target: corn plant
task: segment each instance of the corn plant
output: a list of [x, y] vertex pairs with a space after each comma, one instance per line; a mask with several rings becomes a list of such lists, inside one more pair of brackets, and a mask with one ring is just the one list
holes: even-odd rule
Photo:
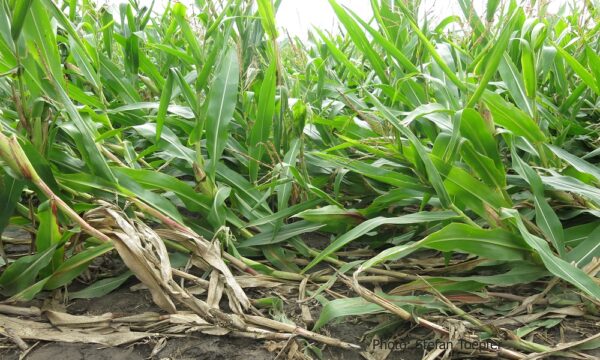
[[[261, 281], [299, 282], [301, 295], [317, 298], [323, 306], [315, 331], [339, 317], [387, 311], [448, 336], [447, 329], [426, 319], [440, 310], [452, 313], [501, 342], [500, 356], [519, 359], [523, 352], [555, 351], [544, 345], [501, 335], [507, 330], [485, 323], [469, 314], [485, 301], [498, 302], [517, 285], [532, 288], [537, 295], [522, 301], [509, 315], [520, 314], [551, 296], [595, 307], [600, 296], [597, 274], [600, 269], [600, 171], [598, 167], [598, 100], [600, 95], [599, 16], [593, 0], [562, 15], [548, 14], [545, 3], [488, 0], [485, 14], [477, 14], [470, 0], [459, 0], [463, 13], [432, 20], [421, 14], [419, 1], [372, 0], [373, 19], [365, 19], [333, 0], [328, 1], [341, 25], [340, 34], [314, 28], [308, 41], [284, 36], [274, 18], [280, 1], [256, 0], [199, 1], [193, 9], [170, 1], [161, 15], [133, 0], [116, 8], [98, 7], [89, 1], [0, 0], [0, 233], [8, 226], [31, 233], [31, 251], [16, 257], [3, 252], [4, 269], [0, 278], [0, 292], [12, 302], [25, 301], [91, 276], [97, 281], [69, 297], [100, 297], [122, 285], [132, 274], [145, 284], [157, 305], [172, 314], [185, 306], [215, 325], [228, 321], [247, 332], [235, 316], [254, 326], [293, 332], [282, 323], [247, 315], [252, 304], [276, 304], [268, 298], [250, 300], [236, 279], [242, 272]], [[211, 277], [207, 301], [180, 295], [187, 291], [171, 279], [175, 275], [198, 284], [204, 282], [178, 269], [187, 261]], [[93, 261], [118, 254], [130, 271], [99, 279], [88, 267]], [[237, 307], [231, 314], [209, 312], [224, 292]], [[300, 335], [328, 344], [351, 348], [349, 344], [305, 330]], [[347, 296], [333, 300], [323, 295], [334, 286], [342, 286]], [[329, 240], [324, 247], [306, 239], [306, 233], [319, 233]], [[371, 282], [396, 284], [386, 293], [372, 291]], [[321, 270], [325, 261], [337, 271]], [[418, 264], [424, 253], [430, 259]]]

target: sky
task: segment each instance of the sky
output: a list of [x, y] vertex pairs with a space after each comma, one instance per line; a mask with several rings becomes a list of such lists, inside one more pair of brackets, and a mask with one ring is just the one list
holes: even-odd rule
[[[278, 26], [286, 28], [292, 36], [296, 35], [302, 38], [307, 38], [307, 31], [315, 26], [322, 30], [333, 31], [337, 31], [337, 24], [336, 17], [332, 9], [327, 0], [283, 0], [277, 14], [277, 20]], [[431, 20], [432, 17], [439, 20], [451, 15], [462, 15], [462, 11], [460, 6], [458, 0], [422, 0], [422, 4], [421, 11], [424, 11]], [[370, 19], [373, 14], [371, 9], [370, 0], [336, 0], [339, 4], [347, 7], [359, 15], [366, 20]], [[487, 0], [472, 0], [475, 11], [482, 17], [485, 13]], [[548, 11], [555, 14], [559, 9], [561, 5], [565, 4], [570, 0], [550, 0]]]
[[[308, 32], [314, 25], [322, 30], [334, 32], [338, 31], [338, 24], [334, 13], [327, 0], [282, 0], [276, 19], [278, 27], [286, 29], [292, 37], [297, 36], [303, 39], [308, 38]], [[422, 8], [428, 15], [439, 19], [454, 14], [463, 14], [457, 0], [422, 0]], [[372, 15], [370, 0], [337, 0], [338, 3], [349, 8], [366, 20], [370, 19]], [[484, 14], [487, 0], [473, 0], [474, 8], [480, 15]], [[569, 0], [550, 0], [549, 12], [555, 12]], [[155, 0], [155, 11], [160, 12], [167, 5], [167, 0]], [[127, 0], [98, 0], [98, 3], [107, 3], [115, 5]], [[187, 5], [193, 4], [194, 0], [178, 0]], [[141, 4], [149, 5], [152, 0], [139, 0]]]
[[[337, 23], [334, 11], [326, 0], [283, 0], [278, 10], [276, 19], [278, 26], [287, 29], [291, 36], [297, 36], [301, 38], [307, 38], [308, 31], [314, 26], [322, 30], [329, 31], [337, 31]], [[365, 19], [369, 19], [372, 15], [371, 5], [369, 0], [341, 0], [337, 2], [348, 7]]]

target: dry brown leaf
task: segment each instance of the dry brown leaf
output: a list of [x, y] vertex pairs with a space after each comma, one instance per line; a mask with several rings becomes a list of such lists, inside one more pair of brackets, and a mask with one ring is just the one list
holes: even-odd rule
[[211, 266], [219, 271], [224, 277], [229, 288], [231, 288], [244, 309], [248, 309], [250, 306], [250, 302], [245, 293], [235, 279], [229, 268], [220, 256], [220, 252], [214, 243], [210, 244], [206, 240], [199, 237], [195, 237], [191, 239], [196, 246], [196, 254]]
[[575, 305], [567, 307], [559, 308], [554, 309], [552, 308], [542, 311], [536, 313], [517, 316], [509, 318], [504, 318], [498, 319], [491, 321], [491, 325], [498, 327], [508, 325], [524, 325], [548, 315], [547, 317], [554, 317], [552, 318], [570, 316], [577, 317], [584, 316], [585, 312], [579, 307]]
[[65, 326], [82, 328], [89, 327], [108, 327], [114, 316], [112, 313], [106, 313], [98, 316], [88, 315], [90, 316], [82, 315], [73, 315], [61, 312], [49, 310], [47, 310], [43, 313], [54, 326]]
[[173, 324], [181, 324], [196, 325], [194, 326], [201, 325], [211, 325], [197, 314], [189, 313], [178, 313], [169, 315], [169, 322]]
[[220, 279], [219, 272], [214, 269], [211, 273], [209, 285], [207, 298], [207, 302], [208, 306], [215, 309], [219, 309], [219, 303], [222, 297], [224, 286], [224, 282]]
[[7, 317], [0, 314], [0, 334], [8, 337], [10, 332], [20, 338], [25, 339], [62, 342], [75, 343], [93, 343], [108, 346], [117, 346], [133, 342], [145, 338], [158, 335], [154, 333], [125, 331], [114, 331], [108, 334], [101, 334], [90, 331], [85, 331], [78, 329], [63, 328], [59, 330], [55, 328], [51, 324]]

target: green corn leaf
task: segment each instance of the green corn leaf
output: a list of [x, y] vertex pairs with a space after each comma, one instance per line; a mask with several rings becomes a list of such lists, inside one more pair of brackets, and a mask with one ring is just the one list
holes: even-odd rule
[[22, 290], [10, 297], [7, 301], [12, 302], [25, 302], [33, 300], [37, 294], [41, 292], [46, 282], [49, 280], [50, 276], [42, 279], [38, 281], [32, 285]]
[[360, 224], [346, 233], [339, 237], [325, 249], [303, 269], [304, 273], [319, 263], [324, 259], [354, 240], [383, 225], [405, 225], [444, 221], [457, 217], [457, 214], [451, 211], [439, 211], [437, 212], [422, 212], [391, 218], [379, 217], [368, 220]]
[[513, 209], [503, 209], [506, 217], [511, 219], [515, 223], [523, 238], [527, 244], [533, 248], [540, 256], [545, 266], [550, 272], [575, 286], [586, 293], [595, 298], [600, 298], [600, 286], [587, 274], [570, 263], [555, 256], [546, 242], [538, 237], [529, 233], [526, 227], [517, 211]]
[[316, 231], [326, 225], [322, 224], [313, 224], [307, 221], [299, 221], [289, 224], [285, 224], [275, 231], [264, 231], [242, 242], [239, 246], [241, 248], [246, 247], [277, 244], [299, 235]]
[[94, 259], [105, 254], [114, 249], [114, 245], [111, 243], [105, 243], [101, 245], [91, 247], [71, 257], [62, 263], [53, 273], [43, 287], [49, 290], [55, 289], [69, 283], [84, 271]]
[[[386, 311], [384, 308], [361, 297], [349, 298], [337, 299], [326, 303], [313, 329], [316, 331], [336, 318], [372, 314], [382, 313]], [[444, 304], [432, 296], [427, 295], [413, 296], [396, 296], [382, 295], [388, 300], [394, 303], [398, 306], [410, 312], [414, 311], [418, 308], [433, 309], [440, 310], [445, 309]]]
[[216, 168], [226, 144], [227, 139], [229, 135], [228, 126], [232, 118], [236, 106], [239, 75], [239, 69], [237, 53], [233, 47], [229, 47], [224, 53], [221, 63], [217, 69], [215, 78], [212, 85], [209, 93], [206, 126], [207, 129], [206, 140], [208, 151], [211, 161], [209, 168], [209, 173], [213, 179], [216, 172]]
[[467, 224], [456, 224], [447, 225], [444, 229], [430, 235], [421, 242], [421, 246], [446, 252], [453, 251], [458, 251], [475, 255], [491, 259], [509, 261], [522, 260], [526, 259], [529, 251], [527, 246], [520, 238], [509, 232], [501, 229], [480, 229]]
[[444, 186], [440, 175], [420, 141], [410, 130], [400, 123], [396, 117], [371, 94], [367, 93], [368, 96], [387, 121], [391, 123], [401, 134], [408, 138], [408, 139], [415, 148], [421, 161], [424, 163], [430, 182], [434, 189], [442, 204], [446, 208], [450, 207], [451, 202], [449, 196]]
[[38, 218], [40, 223], [36, 238], [36, 248], [39, 252], [47, 249], [60, 241], [61, 237], [57, 217], [57, 209], [56, 204], [48, 200], [38, 206]]
[[[62, 238], [60, 231], [58, 220], [58, 210], [54, 201], [48, 200], [38, 206], [38, 216], [39, 224], [36, 236], [36, 251], [43, 251], [61, 242]], [[56, 248], [52, 263], [49, 269], [42, 272], [47, 276], [51, 271], [59, 266], [63, 261], [64, 250], [61, 248]]]
[[[474, 32], [474, 36], [478, 38], [484, 36], [486, 31], [485, 28], [485, 24], [481, 20], [475, 9], [477, 8], [474, 5], [472, 0], [457, 0], [460, 6], [464, 16], [468, 21], [470, 25]], [[486, 11], [486, 18], [488, 13]], [[488, 6], [490, 5], [488, 2]]]
[[593, 233], [600, 225], [600, 221], [594, 221], [585, 224], [573, 226], [568, 228], [564, 228], [565, 240], [565, 245], [573, 248], [579, 245]]
[[514, 16], [507, 22], [498, 38], [494, 43], [494, 45], [488, 57], [485, 58], [485, 69], [482, 77], [479, 81], [479, 85], [465, 107], [474, 107], [486, 90], [488, 83], [496, 73], [508, 45], [514, 24], [514, 19], [516, 19], [516, 15], [512, 15]]
[[466, 171], [458, 167], [453, 167], [443, 162], [432, 154], [431, 159], [441, 174], [444, 180], [443, 184], [449, 195], [453, 198], [455, 203], [459, 204], [471, 209], [480, 216], [489, 220], [494, 220], [489, 218], [488, 209], [495, 209], [506, 206], [510, 204], [501, 194], [475, 178]]
[[118, 276], [104, 279], [97, 281], [81, 290], [74, 292], [68, 293], [69, 299], [89, 299], [101, 297], [120, 287], [124, 283], [133, 275], [131, 271], [127, 271], [122, 274]]
[[291, 254], [282, 247], [277, 245], [270, 245], [262, 247], [263, 254], [268, 261], [273, 264], [275, 268], [285, 271], [294, 273], [298, 273], [300, 270], [296, 264], [292, 262], [293, 254]]
[[26, 184], [24, 181], [18, 180], [6, 174], [7, 175], [0, 176], [0, 236], [8, 224], [16, 206], [20, 199], [23, 190]]
[[191, 109], [195, 117], [198, 119], [201, 117], [200, 110], [197, 97], [192, 88], [186, 79], [178, 69], [171, 69], [171, 73], [173, 73], [178, 87], [174, 89], [172, 97], [178, 94], [178, 89], [183, 96]]
[[50, 0], [42, 0], [44, 4], [51, 14], [68, 33], [70, 35], [71, 39], [77, 46], [85, 55], [87, 60], [93, 61], [93, 59], [85, 46], [83, 41], [74, 26], [71, 19], [67, 18], [64, 13], [60, 8], [54, 1]]
[[521, 63], [525, 88], [527, 96], [531, 99], [535, 99], [536, 95], [537, 83], [537, 76], [536, 72], [535, 65], [534, 55], [529, 43], [523, 39], [521, 42]]
[[338, 166], [343, 167], [369, 178], [379, 181], [383, 183], [402, 188], [406, 188], [421, 191], [426, 191], [428, 190], [427, 186], [417, 183], [413, 177], [394, 171], [386, 169], [382, 167], [377, 167], [362, 161], [354, 160], [344, 157], [326, 153], [315, 153], [315, 155], [328, 161]]
[[600, 226], [596, 226], [594, 231], [593, 231], [588, 235], [573, 249], [565, 256], [565, 260], [569, 262], [575, 262], [575, 265], [581, 268], [586, 265], [595, 257], [600, 256]]
[[550, 240], [562, 258], [565, 254], [564, 235], [562, 225], [558, 217], [545, 199], [543, 183], [539, 175], [517, 155], [514, 149], [512, 154], [513, 160], [513, 167], [530, 185], [533, 193], [536, 212], [536, 223], [541, 229], [546, 237]]
[[360, 23], [362, 27], [366, 29], [376, 42], [380, 44], [399, 64], [403, 66], [407, 73], [418, 73], [419, 71], [415, 65], [391, 42], [382, 35], [375, 29], [366, 22], [357, 14], [350, 12], [356, 21]]
[[217, 171], [217, 180], [226, 184], [235, 190], [235, 194], [244, 200], [257, 213], [254, 215], [260, 215], [264, 213], [271, 214], [272, 212], [265, 199], [264, 194], [257, 190], [248, 180], [238, 173], [230, 169], [225, 164], [219, 164]]
[[600, 95], [600, 86], [598, 82], [594, 77], [579, 61], [560, 46], [557, 44], [553, 44], [561, 56], [568, 64], [573, 70], [588, 87], [598, 95]]
[[563, 149], [553, 145], [547, 144], [545, 145], [555, 154], [570, 165], [577, 169], [579, 171], [586, 173], [595, 177], [597, 181], [600, 181], [600, 170], [597, 166], [586, 161], [574, 155]]
[[549, 275], [548, 271], [543, 266], [529, 262], [510, 262], [510, 270], [504, 273], [493, 275], [479, 275], [460, 277], [443, 277], [445, 279], [462, 282], [467, 281], [472, 281], [484, 284], [504, 286], [513, 286], [519, 284], [529, 283]]
[[387, 83], [388, 81], [388, 77], [385, 70], [385, 65], [380, 56], [374, 51], [367, 38], [358, 25], [345, 9], [334, 0], [329, 0], [329, 2], [340, 21], [344, 26], [357, 47], [368, 59], [375, 72], [382, 82]]
[[171, 99], [172, 92], [173, 88], [174, 79], [175, 75], [170, 71], [164, 86], [161, 93], [160, 102], [156, 118], [156, 142], [160, 141], [162, 131], [169, 106]]
[[324, 200], [317, 198], [311, 200], [294, 205], [272, 214], [264, 217], [258, 218], [247, 223], [245, 226], [246, 227], [258, 226], [269, 223], [273, 223], [300, 213], [305, 210], [310, 209], [322, 203]]
[[263, 28], [269, 36], [271, 40], [276, 40], [278, 36], [275, 21], [275, 12], [273, 8], [272, 0], [257, 0], [258, 6], [258, 10]]
[[5, 269], [0, 276], [0, 292], [4, 295], [13, 295], [22, 291], [34, 284], [40, 271], [49, 265], [53, 258], [58, 243], [42, 251], [35, 254], [21, 257]]
[[334, 205], [329, 205], [320, 208], [307, 210], [298, 213], [293, 217], [298, 217], [313, 223], [325, 224], [327, 226], [321, 229], [323, 231], [331, 231], [336, 232], [345, 231], [350, 226], [356, 225], [366, 220], [358, 211], [351, 209], [352, 210], [347, 210]]
[[461, 112], [460, 131], [461, 135], [468, 139], [474, 147], [476, 151], [494, 160], [494, 161], [499, 168], [502, 164], [496, 141], [494, 138], [494, 128], [488, 124], [478, 112], [472, 109], [466, 109]]
[[185, 205], [188, 210], [200, 212], [207, 215], [211, 207], [211, 199], [207, 196], [194, 191], [193, 187], [184, 182], [164, 173], [140, 169], [131, 169], [120, 167], [118, 168], [113, 168], [117, 175], [123, 174], [129, 177], [147, 189], [155, 191], [172, 191]]
[[202, 64], [203, 57], [200, 45], [197, 38], [194, 33], [191, 27], [189, 22], [186, 18], [186, 14], [187, 8], [182, 3], [178, 2], [172, 7], [172, 12], [177, 23], [181, 29], [186, 42], [197, 64]]
[[600, 57], [590, 46], [586, 46], [586, 56], [588, 63], [588, 65], [592, 71], [596, 80], [597, 85], [600, 89]]
[[506, 182], [505, 174], [502, 168], [499, 169], [494, 161], [490, 158], [476, 151], [473, 145], [468, 140], [461, 145], [461, 154], [466, 163], [473, 168], [484, 182], [488, 185], [500, 190], [504, 189]]
[[103, 7], [100, 11], [101, 16], [102, 30], [102, 41], [104, 50], [109, 59], [112, 57], [113, 30], [113, 26], [114, 22], [112, 14], [108, 11], [106, 7]]
[[525, 88], [523, 77], [510, 57], [507, 53], [505, 53], [498, 69], [501, 77], [508, 89], [517, 106], [530, 116], [534, 116], [534, 110]]
[[214, 196], [212, 207], [210, 212], [207, 218], [208, 222], [214, 227], [212, 228], [216, 230], [225, 225], [227, 217], [227, 213], [225, 203], [231, 192], [231, 188], [227, 187], [220, 187]]
[[489, 108], [493, 119], [496, 124], [510, 131], [517, 136], [522, 136], [534, 143], [544, 142], [546, 137], [535, 122], [525, 113], [503, 99], [500, 95], [490, 92], [486, 92], [483, 96], [483, 100]]
[[[282, 170], [280, 175], [280, 179], [284, 180], [290, 177], [291, 171], [290, 167], [295, 165], [296, 162], [301, 149], [302, 143], [300, 139], [294, 139], [288, 151], [284, 157], [282, 166]], [[292, 188], [292, 183], [288, 182], [276, 186], [275, 190], [277, 194], [277, 199], [278, 209], [284, 209], [288, 207], [289, 200], [291, 196]]]
[[18, 1], [14, 2], [15, 6], [12, 20], [11, 25], [11, 33], [13, 41], [16, 41], [19, 37], [21, 33], [22, 29], [24, 25], [25, 19], [34, 0], [24, 0], [22, 1]]
[[460, 224], [456, 223], [448, 225], [439, 231], [428, 236], [420, 241], [397, 246], [386, 250], [362, 264], [360, 269], [367, 269], [385, 261], [398, 259], [407, 255], [421, 248], [430, 248], [446, 252], [454, 251], [458, 251], [496, 260], [515, 261], [523, 260], [527, 259], [530, 251], [526, 243], [521, 239], [510, 232], [502, 229], [493, 229], [489, 230], [477, 228], [467, 224]]
[[354, 76], [361, 79], [364, 77], [364, 73], [357, 68], [348, 58], [342, 51], [338, 49], [334, 43], [319, 29], [315, 27], [315, 32], [319, 35], [327, 47], [334, 59], [345, 66]]
[[418, 26], [413, 18], [411, 13], [409, 9], [401, 2], [396, 3], [398, 4], [399, 8], [408, 19], [410, 27], [419, 38], [429, 53], [444, 73], [452, 82], [456, 86], [461, 90], [466, 91], [468, 88], [464, 83], [456, 74], [446, 63], [437, 51], [435, 47], [427, 37], [421, 30]]
[[488, 0], [486, 6], [486, 21], [488, 22], [492, 22], [496, 13], [496, 11], [500, 3], [500, 0]]
[[114, 178], [105, 159], [94, 142], [94, 130], [88, 119], [84, 118], [69, 98], [65, 89], [65, 83], [61, 67], [62, 67], [54, 33], [51, 26], [50, 21], [43, 6], [38, 2], [34, 2], [31, 7], [31, 13], [26, 22], [25, 35], [30, 41], [31, 51], [39, 55], [38, 62], [40, 66], [46, 72], [46, 76], [50, 78], [54, 88], [54, 92], [47, 94], [61, 103], [65, 112], [70, 118], [77, 130], [71, 133], [74, 137], [92, 170], [96, 175], [104, 177], [107, 180], [114, 181]]
[[561, 176], [556, 175], [552, 176], [542, 176], [541, 178], [543, 183], [553, 189], [565, 191], [580, 195], [593, 201], [597, 204], [600, 204], [600, 191], [597, 187], [591, 186], [577, 179], [570, 176]]
[[[84, 76], [94, 87], [94, 88], [99, 89], [101, 85], [101, 81], [97, 72], [92, 65], [88, 59], [83, 46], [74, 41], [71, 41], [71, 47], [73, 54], [73, 56], [77, 64], [82, 71]], [[102, 103], [101, 105], [97, 107], [103, 107]]]
[[250, 136], [248, 148], [250, 158], [248, 164], [250, 180], [254, 183], [257, 179], [259, 166], [257, 165], [262, 159], [271, 130], [275, 113], [276, 79], [277, 71], [276, 62], [274, 59], [270, 64], [265, 74], [265, 77], [261, 85], [258, 103], [257, 117], [255, 122], [250, 131]]

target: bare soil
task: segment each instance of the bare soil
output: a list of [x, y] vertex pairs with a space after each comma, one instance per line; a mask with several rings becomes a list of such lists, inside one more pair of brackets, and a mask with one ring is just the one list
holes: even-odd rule
[[[239, 359], [247, 360], [288, 359], [287, 353], [277, 356], [286, 343], [277, 343], [230, 336], [212, 336], [199, 333], [191, 333], [184, 335], [175, 335], [149, 339], [119, 347], [106, 347], [94, 344], [76, 343], [27, 342], [32, 348], [24, 358], [34, 360], [56, 359], [65, 360], [88, 359], [92, 360], [167, 359], [177, 360], [192, 359], [218, 360]], [[161, 311], [153, 302], [148, 292], [144, 290], [132, 291], [131, 287], [139, 282], [133, 277], [122, 286], [108, 295], [94, 299], [77, 299], [58, 306], [64, 306], [64, 311], [76, 315], [101, 315], [109, 312], [118, 315], [127, 315]], [[385, 314], [375, 316], [353, 317], [334, 322], [320, 330], [326, 334], [351, 343], [360, 344], [364, 349], [368, 348], [373, 335], [365, 336], [367, 332], [385, 321], [394, 320], [393, 316]], [[565, 319], [560, 325], [548, 330], [537, 331], [529, 339], [539, 343], [553, 344], [584, 339], [598, 332], [600, 323], [599, 318], [590, 316], [589, 318]], [[396, 338], [406, 343], [433, 339], [433, 335], [411, 324], [399, 322], [396, 327], [390, 329], [382, 338]], [[313, 343], [312, 345], [321, 351], [322, 359], [343, 360], [366, 359], [357, 351], [349, 351]], [[384, 350], [374, 354], [390, 360], [413, 360], [422, 359], [425, 354], [423, 350], [410, 345], [407, 349], [391, 351], [388, 355]], [[16, 346], [7, 339], [0, 339], [0, 359], [17, 360], [22, 355]], [[301, 323], [299, 307], [293, 301], [289, 301], [285, 307], [285, 315], [297, 323]], [[453, 352], [451, 359], [479, 359], [482, 355]], [[48, 299], [37, 299], [21, 306], [36, 306], [41, 308]], [[24, 245], [6, 247], [9, 252], [26, 252], [28, 247]], [[600, 359], [600, 350], [587, 351], [588, 359]], [[320, 247], [323, 237], [310, 237], [311, 246]], [[321, 308], [313, 305], [312, 314], [314, 319], [318, 318]], [[70, 288], [76, 291], [84, 285], [76, 281]], [[308, 359], [317, 357], [314, 352], [306, 352]], [[300, 341], [300, 352], [307, 343]], [[563, 359], [559, 355], [549, 359]], [[120, 266], [117, 261], [114, 266]]]
[[[271, 342], [228, 336], [212, 336], [198, 333], [174, 337], [166, 337], [164, 348], [152, 354], [160, 339], [150, 339], [124, 346], [106, 348], [102, 345], [79, 343], [58, 343], [40, 342], [27, 354], [26, 359], [35, 360], [57, 359], [62, 360], [115, 360], [160, 359], [185, 360], [189, 359], [220, 360], [238, 359], [249, 360], [260, 360], [275, 359], [284, 344], [275, 344]], [[150, 311], [161, 312], [153, 303], [147, 290], [131, 292], [128, 287], [137, 282], [134, 278], [119, 289], [98, 299], [76, 299], [66, 304], [66, 311], [71, 314], [80, 315], [99, 315], [109, 312], [116, 314], [135, 314]], [[346, 341], [367, 346], [366, 342], [361, 340], [364, 333], [375, 325], [367, 319], [352, 318], [327, 327], [323, 330], [330, 335]], [[358, 352], [313, 344], [322, 349], [323, 359], [357, 360], [364, 359]], [[6, 347], [0, 350], [0, 360], [18, 360], [20, 353], [10, 342], [4, 342]], [[421, 359], [422, 352], [413, 349], [405, 353], [395, 353], [401, 357], [391, 356], [387, 359], [403, 359], [408, 360]], [[42, 306], [42, 301], [37, 300], [22, 306]], [[35, 343], [28, 341], [29, 346]]]
[[[167, 338], [164, 348], [151, 356], [156, 359], [204, 359], [208, 360], [247, 359], [259, 360], [272, 359], [277, 355], [269, 352], [263, 344], [250, 339], [190, 334], [184, 337], [175, 337]], [[79, 343], [40, 343], [27, 355], [26, 359], [35, 360], [57, 359], [64, 360], [126, 360], [148, 359], [160, 339], [150, 339], [125, 346], [107, 348], [100, 345]], [[152, 302], [149, 295], [146, 291], [130, 292], [127, 286], [123, 287], [103, 297], [89, 300], [79, 299], [72, 301], [67, 307], [67, 311], [72, 314], [84, 315], [98, 315], [110, 312], [114, 313], [131, 314], [141, 313], [147, 311], [161, 311]], [[0, 353], [0, 359], [10, 360], [19, 358], [19, 353], [12, 348]]]

